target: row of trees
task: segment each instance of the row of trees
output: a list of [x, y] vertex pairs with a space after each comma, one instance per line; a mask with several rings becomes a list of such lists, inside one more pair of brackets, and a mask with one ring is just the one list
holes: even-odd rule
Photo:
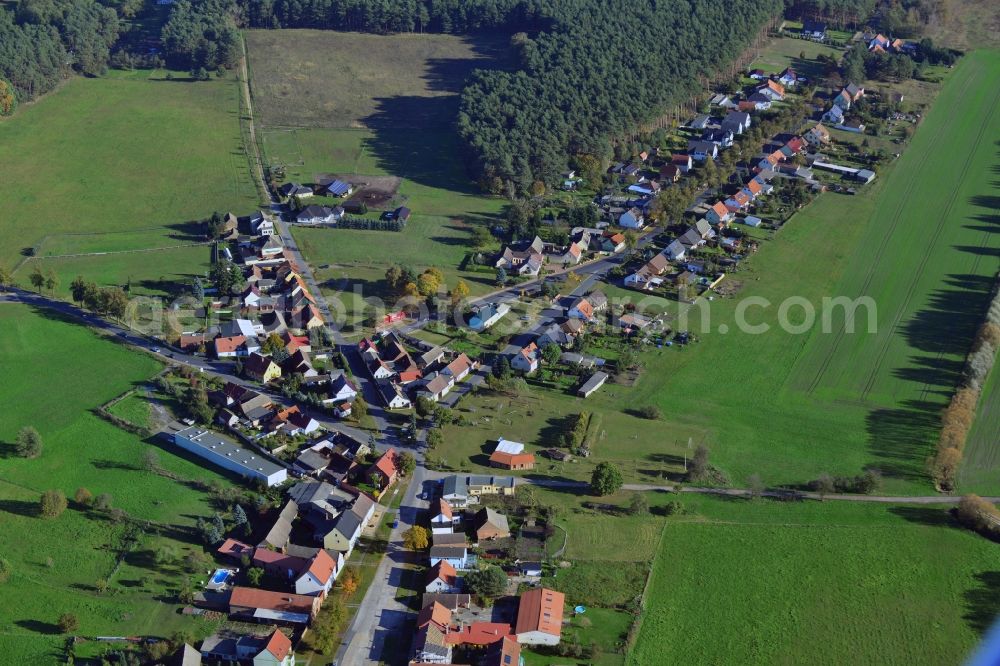
[[1000, 284], [994, 286], [993, 294], [986, 316], [986, 320], [977, 332], [974, 342], [963, 369], [962, 384], [953, 396], [942, 417], [942, 427], [935, 453], [929, 461], [930, 472], [937, 488], [944, 491], [951, 491], [954, 487], [969, 431], [975, 418], [976, 408], [982, 388], [994, 364], [997, 351], [1000, 347]]
[[553, 4], [551, 0], [271, 0], [239, 0], [251, 26], [261, 28], [322, 28], [376, 33], [421, 32], [469, 33], [500, 28], [517, 30], [543, 27], [542, 19], [545, 5]]
[[[85, 280], [82, 276], [78, 276], [71, 284], [71, 296], [76, 303], [105, 316], [109, 316], [120, 321], [125, 318], [129, 304], [129, 297], [121, 287], [112, 287], [100, 288], [94, 282]], [[31, 282], [37, 286], [33, 273]]]

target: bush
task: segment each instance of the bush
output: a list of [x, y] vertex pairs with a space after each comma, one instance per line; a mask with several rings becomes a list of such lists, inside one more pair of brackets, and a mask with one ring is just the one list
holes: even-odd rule
[[657, 420], [662, 417], [662, 412], [657, 406], [648, 405], [638, 409], [637, 414], [644, 419]]
[[30, 426], [26, 426], [19, 431], [15, 442], [16, 451], [19, 456], [25, 458], [37, 458], [42, 452], [42, 440], [40, 435], [34, 427]]
[[606, 462], [602, 462], [596, 466], [593, 472], [590, 486], [592, 491], [599, 496], [604, 496], [613, 494], [620, 490], [623, 484], [623, 477], [620, 469], [612, 463]]
[[976, 495], [966, 495], [962, 499], [955, 511], [955, 516], [962, 524], [987, 536], [1000, 536], [1000, 510], [990, 502]]
[[50, 518], [55, 518], [59, 516], [64, 512], [68, 505], [67, 499], [64, 493], [60, 490], [48, 490], [43, 493], [40, 498], [40, 510], [43, 517]]
[[57, 623], [59, 628], [62, 633], [71, 633], [76, 631], [79, 627], [79, 622], [77, 616], [71, 613], [64, 613], [59, 618]]

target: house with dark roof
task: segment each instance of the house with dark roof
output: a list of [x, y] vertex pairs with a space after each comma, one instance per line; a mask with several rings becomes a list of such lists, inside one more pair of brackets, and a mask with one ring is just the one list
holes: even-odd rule
[[826, 39], [827, 23], [813, 20], [804, 20], [801, 34], [814, 39], [822, 40]]

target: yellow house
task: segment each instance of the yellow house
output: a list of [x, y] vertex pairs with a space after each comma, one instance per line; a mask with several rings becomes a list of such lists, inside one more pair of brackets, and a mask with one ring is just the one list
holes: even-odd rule
[[246, 376], [262, 383], [266, 383], [272, 381], [281, 377], [282, 372], [280, 367], [271, 357], [262, 355], [255, 352], [249, 356], [244, 364], [244, 368]]

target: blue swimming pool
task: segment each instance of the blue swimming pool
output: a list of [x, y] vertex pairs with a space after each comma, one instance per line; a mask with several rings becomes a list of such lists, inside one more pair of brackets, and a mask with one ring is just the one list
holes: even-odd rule
[[230, 571], [225, 569], [219, 569], [215, 571], [210, 583], [217, 585], [221, 585], [226, 582], [230, 575]]

